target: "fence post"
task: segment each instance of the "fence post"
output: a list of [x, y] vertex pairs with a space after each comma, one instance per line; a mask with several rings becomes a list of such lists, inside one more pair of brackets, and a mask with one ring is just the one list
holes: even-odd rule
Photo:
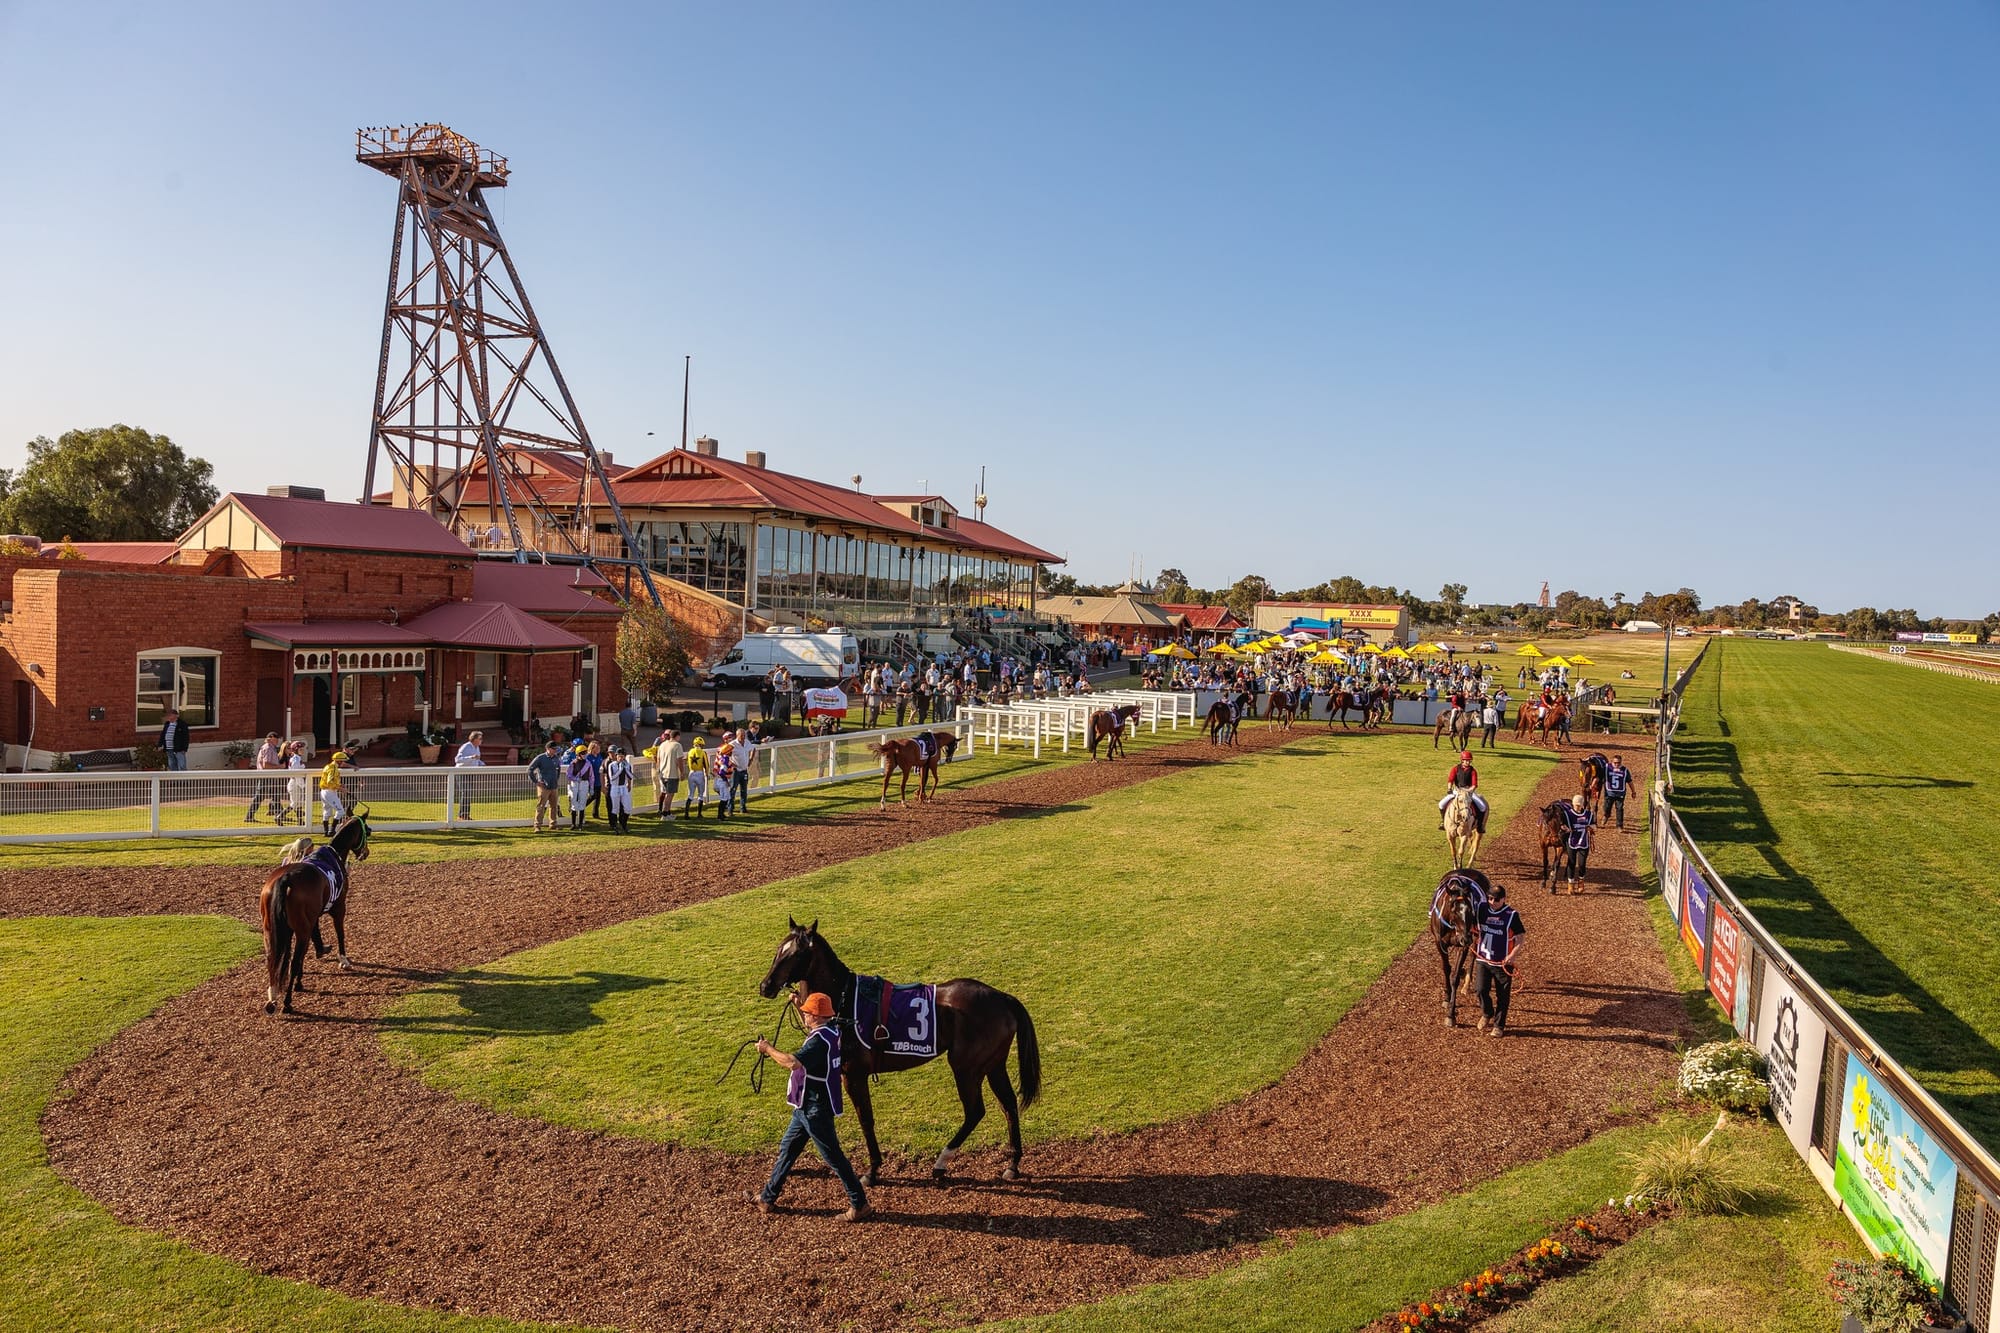
[[457, 776], [455, 767], [445, 774], [445, 809], [444, 826], [448, 831], [455, 826], [456, 805], [455, 801]]
[[151, 833], [156, 836], [161, 832], [161, 791], [162, 777], [157, 772], [150, 778], [149, 791], [149, 828]]

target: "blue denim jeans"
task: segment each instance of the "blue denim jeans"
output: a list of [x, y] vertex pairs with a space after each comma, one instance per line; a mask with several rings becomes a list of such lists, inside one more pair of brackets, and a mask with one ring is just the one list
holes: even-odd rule
[[187, 751], [167, 751], [167, 761], [168, 771], [178, 772], [187, 770]]
[[858, 1178], [839, 1143], [835, 1117], [825, 1107], [817, 1107], [810, 1112], [805, 1108], [796, 1109], [779, 1145], [778, 1159], [760, 1197], [767, 1203], [774, 1203], [809, 1140], [841, 1184], [851, 1205], [857, 1208], [866, 1207], [866, 1199]]

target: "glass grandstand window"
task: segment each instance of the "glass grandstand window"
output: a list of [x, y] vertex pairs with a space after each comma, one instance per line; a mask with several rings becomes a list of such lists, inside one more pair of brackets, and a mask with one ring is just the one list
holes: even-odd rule
[[208, 649], [172, 648], [144, 651], [137, 658], [136, 719], [141, 733], [161, 727], [167, 709], [177, 709], [183, 722], [191, 729], [218, 725], [219, 654]]

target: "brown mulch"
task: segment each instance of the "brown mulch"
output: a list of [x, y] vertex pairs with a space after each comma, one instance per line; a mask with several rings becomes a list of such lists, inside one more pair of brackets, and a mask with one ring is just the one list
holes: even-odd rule
[[[743, 831], [681, 849], [669, 839], [590, 857], [364, 868], [357, 888], [356, 973], [310, 968], [304, 1022], [263, 1017], [259, 968], [246, 966], [170, 1002], [77, 1068], [43, 1124], [55, 1169], [128, 1222], [157, 1228], [264, 1272], [409, 1305], [638, 1328], [879, 1328], [958, 1323], [1050, 1309], [1242, 1261], [1260, 1237], [1378, 1219], [1444, 1196], [1643, 1112], [1668, 1074], [1683, 1019], [1632, 874], [1638, 835], [1605, 832], [1585, 896], [1548, 898], [1533, 886], [1539, 859], [1527, 813], [1489, 841], [1481, 863], [1513, 889], [1530, 931], [1507, 1040], [1442, 1027], [1436, 953], [1421, 938], [1311, 1054], [1277, 1084], [1203, 1117], [1135, 1133], [1030, 1149], [1025, 1182], [1002, 1184], [994, 1149], [959, 1157], [951, 1182], [932, 1184], [925, 1164], [894, 1160], [873, 1199], [883, 1220], [854, 1228], [832, 1219], [844, 1200], [815, 1163], [786, 1193], [795, 1213], [758, 1218], [743, 1202], [770, 1162], [576, 1132], [500, 1115], [429, 1090], [379, 1052], [377, 1014], [412, 988], [538, 942], [688, 903], [1209, 761], [1199, 741], [1154, 749], [1122, 765], [1076, 765], [954, 793], [935, 805]], [[137, 891], [96, 881], [130, 872], [0, 877], [0, 911], [221, 910], [246, 916], [249, 873], [165, 870]], [[1568, 764], [1540, 785], [1530, 809], [1574, 788]], [[1650, 742], [1616, 744], [1644, 784]], [[1245, 732], [1246, 746], [1287, 739], [1261, 726]]]

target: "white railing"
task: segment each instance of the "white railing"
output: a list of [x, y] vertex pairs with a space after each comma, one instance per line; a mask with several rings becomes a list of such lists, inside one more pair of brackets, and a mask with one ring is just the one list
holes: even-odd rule
[[[315, 772], [230, 771], [0, 774], [0, 843], [82, 842], [171, 837], [273, 835], [288, 838], [319, 830], [321, 813]], [[533, 824], [536, 797], [525, 766], [473, 768], [437, 767], [357, 768], [346, 770], [347, 801], [367, 805], [371, 826], [381, 831], [519, 827]], [[925, 730], [950, 731], [970, 740], [972, 725], [964, 721], [770, 742], [758, 746], [749, 789], [752, 797], [879, 774], [880, 758], [870, 747], [882, 737], [906, 737]], [[636, 766], [636, 808], [652, 809], [653, 766], [641, 757]], [[970, 757], [970, 744], [954, 757]]]
[[1877, 660], [1918, 667], [1948, 675], [1990, 683], [2000, 683], [2000, 671], [1982, 669], [1935, 661], [1915, 655], [1895, 653], [1885, 648], [1874, 648], [1828, 643], [1833, 650], [1865, 656]]

